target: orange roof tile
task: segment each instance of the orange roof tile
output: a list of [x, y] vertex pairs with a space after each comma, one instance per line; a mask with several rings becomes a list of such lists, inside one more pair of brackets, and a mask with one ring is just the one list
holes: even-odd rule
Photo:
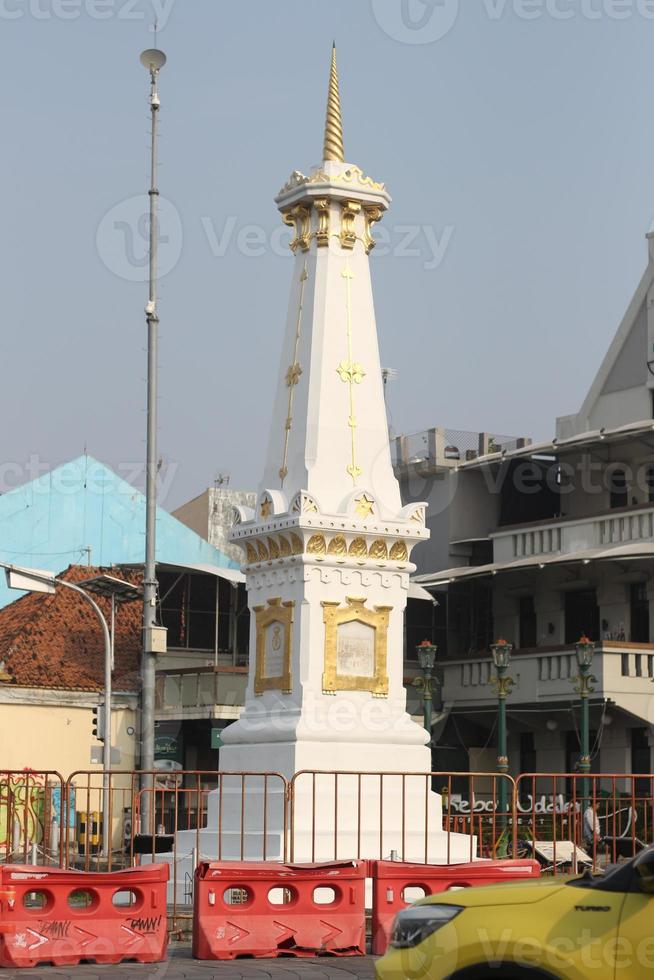
[[[102, 691], [104, 687], [104, 646], [101, 629], [92, 607], [71, 590], [59, 588], [54, 595], [31, 593], [0, 610], [0, 660], [11, 679], [9, 683], [22, 687], [44, 688], [74, 691]], [[114, 691], [138, 691], [141, 638], [142, 604], [137, 601], [116, 606]], [[58, 577], [74, 583], [102, 574], [108, 574], [134, 584], [141, 584], [142, 571], [131, 569], [71, 566]], [[109, 622], [110, 600], [93, 596]]]

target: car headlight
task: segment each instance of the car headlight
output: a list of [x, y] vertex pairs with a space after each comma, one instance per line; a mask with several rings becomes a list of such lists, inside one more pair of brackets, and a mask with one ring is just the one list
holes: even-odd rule
[[411, 948], [424, 941], [427, 937], [452, 920], [463, 911], [463, 907], [446, 904], [430, 904], [410, 907], [398, 913], [394, 922], [390, 945], [395, 948]]

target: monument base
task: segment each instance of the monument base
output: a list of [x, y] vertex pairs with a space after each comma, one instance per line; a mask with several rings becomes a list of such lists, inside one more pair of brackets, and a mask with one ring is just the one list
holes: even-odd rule
[[[441, 796], [433, 789], [429, 766], [430, 751], [424, 746], [359, 743], [329, 743], [317, 741], [227, 745], [221, 751], [220, 785], [208, 795], [205, 829], [181, 832], [176, 835], [176, 871], [171, 876], [171, 892], [179, 902], [188, 901], [195, 862], [202, 860], [287, 860], [298, 863], [357, 859], [394, 859], [427, 864], [458, 864], [477, 859], [477, 837], [444, 831]], [[286, 779], [293, 784], [289, 800], [286, 794]], [[366, 765], [365, 772], [355, 771], [359, 763]]]

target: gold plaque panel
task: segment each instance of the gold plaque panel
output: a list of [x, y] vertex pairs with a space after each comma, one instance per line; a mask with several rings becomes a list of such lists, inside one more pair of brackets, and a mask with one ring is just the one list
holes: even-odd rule
[[387, 642], [390, 606], [377, 606], [372, 610], [365, 608], [366, 599], [346, 597], [346, 607], [337, 602], [322, 602], [325, 629], [323, 692], [331, 695], [338, 691], [360, 691], [369, 692], [378, 697], [388, 697], [389, 683], [387, 669]]
[[254, 689], [255, 695], [262, 695], [265, 690], [280, 690], [287, 695], [292, 692], [291, 656], [292, 648], [292, 631], [294, 612], [294, 602], [282, 603], [280, 598], [268, 600], [268, 605], [254, 608], [256, 619], [256, 665]]

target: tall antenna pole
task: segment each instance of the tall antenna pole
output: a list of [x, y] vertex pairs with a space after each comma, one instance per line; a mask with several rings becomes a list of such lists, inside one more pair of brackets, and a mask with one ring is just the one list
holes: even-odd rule
[[[159, 72], [166, 62], [164, 53], [156, 48], [143, 51], [140, 60], [150, 73], [151, 83], [150, 101], [151, 113], [151, 183], [149, 191], [150, 208], [149, 243], [149, 297], [145, 308], [148, 342], [147, 395], [146, 508], [145, 559], [143, 590], [143, 637], [141, 715], [141, 768], [150, 773], [154, 768], [155, 676], [159, 636], [156, 624], [157, 607], [156, 550], [157, 464], [157, 391], [158, 373], [157, 356], [159, 319], [157, 308], [157, 249], [158, 241], [157, 208], [159, 192], [157, 186], [157, 143], [160, 102], [157, 86]], [[144, 796], [143, 819], [143, 833], [154, 833], [154, 829], [150, 828], [151, 794], [146, 792]]]

